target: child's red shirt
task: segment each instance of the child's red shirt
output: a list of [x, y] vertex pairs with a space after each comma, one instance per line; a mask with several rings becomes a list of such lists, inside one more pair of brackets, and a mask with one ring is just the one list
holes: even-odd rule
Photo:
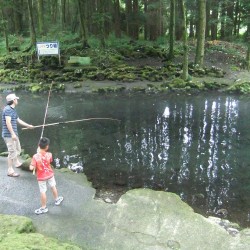
[[40, 152], [35, 154], [32, 159], [31, 164], [32, 165], [36, 167], [36, 173], [38, 182], [39, 181], [44, 181], [49, 179], [54, 176], [54, 173], [50, 165], [50, 163], [54, 160], [52, 159], [52, 155], [50, 152], [46, 152], [40, 151]]

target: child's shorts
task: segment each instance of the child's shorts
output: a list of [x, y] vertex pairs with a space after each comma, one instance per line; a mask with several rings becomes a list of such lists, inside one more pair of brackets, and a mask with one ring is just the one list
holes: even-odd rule
[[45, 193], [47, 190], [47, 181], [48, 183], [51, 188], [55, 186], [56, 186], [56, 182], [54, 176], [49, 179], [44, 181], [38, 181], [39, 189], [41, 193]]

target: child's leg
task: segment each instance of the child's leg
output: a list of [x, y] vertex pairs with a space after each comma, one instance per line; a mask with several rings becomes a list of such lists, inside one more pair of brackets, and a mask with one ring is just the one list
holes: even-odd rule
[[38, 183], [40, 191], [41, 203], [41, 207], [35, 210], [35, 212], [37, 215], [46, 213], [48, 212], [48, 208], [46, 206], [46, 200], [47, 202], [46, 193], [47, 190], [46, 181], [38, 181]]
[[54, 187], [51, 187], [52, 193], [55, 200], [58, 198], [58, 194], [56, 186], [52, 186]]
[[47, 190], [46, 181], [38, 181], [39, 189], [40, 190], [41, 204], [42, 208], [45, 208], [46, 206], [47, 201], [46, 192]]
[[47, 192], [41, 192], [41, 207], [44, 208], [46, 207], [47, 200], [46, 193]]
[[56, 186], [55, 178], [53, 176], [52, 178], [48, 180], [48, 182], [51, 188], [53, 195], [53, 196], [55, 200], [55, 205], [58, 205], [56, 206], [60, 205], [64, 198], [62, 196], [58, 196], [58, 194]]
[[56, 200], [58, 198], [58, 194], [56, 186], [56, 182], [54, 177], [53, 177], [48, 180], [48, 184], [50, 185], [54, 199]]

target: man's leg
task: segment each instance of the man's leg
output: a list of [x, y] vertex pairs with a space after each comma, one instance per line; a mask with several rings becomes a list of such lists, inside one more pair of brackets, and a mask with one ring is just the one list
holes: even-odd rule
[[13, 163], [15, 167], [19, 167], [22, 163], [18, 160], [18, 157], [21, 153], [21, 147], [19, 139], [19, 137], [17, 137], [17, 138], [14, 142], [14, 148], [16, 155], [15, 159], [14, 157], [14, 161]]
[[11, 174], [15, 173], [14, 172], [13, 165], [13, 160], [8, 156], [7, 160], [8, 168], [8, 175]]
[[7, 160], [8, 168], [8, 175], [10, 175], [14, 173], [13, 165], [14, 163], [14, 159], [16, 158], [15, 147], [14, 142], [12, 138], [4, 138], [4, 140], [6, 144], [8, 151], [8, 156]]

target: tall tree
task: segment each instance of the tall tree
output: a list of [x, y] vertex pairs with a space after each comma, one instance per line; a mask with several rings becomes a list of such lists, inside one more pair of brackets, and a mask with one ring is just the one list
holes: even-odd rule
[[148, 16], [148, 0], [144, 0], [143, 3], [144, 1], [144, 17], [145, 15], [144, 22], [144, 40], [148, 40], [149, 28], [147, 14]]
[[[182, 21], [183, 16], [182, 9], [182, 4], [184, 4], [184, 2], [179, 0], [176, 3], [176, 13], [175, 18], [176, 16], [175, 25], [176, 23], [175, 32], [176, 40], [181, 40], [183, 36], [183, 19]], [[185, 17], [186, 19], [186, 16]]]
[[174, 50], [175, 34], [175, 4], [176, 4], [175, 0], [170, 0], [170, 19], [169, 36], [169, 54], [168, 56], [170, 60], [174, 57]]
[[22, 14], [23, 9], [22, 8], [23, 4], [23, 0], [13, 0], [13, 8], [14, 22], [14, 26], [15, 34], [20, 34], [22, 30], [22, 16], [23, 12]]
[[217, 0], [210, 0], [212, 1], [211, 4], [211, 9], [212, 13], [211, 16], [211, 20], [209, 21], [211, 26], [211, 40], [217, 40], [218, 32], [218, 15], [219, 9], [218, 11], [219, 7], [218, 2]]
[[234, 15], [234, 2], [236, 1], [227, 1], [226, 4], [226, 16], [227, 14], [226, 21], [226, 27], [225, 34], [227, 39], [231, 39], [233, 32]]
[[62, 29], [64, 29], [66, 24], [66, 0], [61, 0], [61, 23]]
[[29, 49], [33, 47], [34, 46], [36, 46], [36, 35], [33, 16], [33, 11], [32, 0], [27, 0], [28, 5], [29, 17], [30, 33], [31, 44]]
[[247, 69], [250, 70], [250, 4], [249, 0], [242, 0], [242, 4], [243, 20], [245, 25], [247, 26], [246, 37], [245, 41], [247, 45], [247, 50], [246, 61]]
[[201, 66], [203, 66], [204, 60], [204, 53], [205, 39], [206, 21], [206, 0], [198, 0], [198, 25], [197, 38], [196, 55], [195, 59], [195, 63]]
[[45, 34], [44, 25], [44, 4], [43, 0], [38, 0], [38, 28], [40, 35], [44, 35]]
[[120, 1], [118, 0], [114, 0], [114, 22], [115, 36], [118, 38], [122, 37], [121, 36], [121, 23], [120, 8]]
[[234, 21], [234, 29], [233, 29], [234, 31], [233, 32], [234, 36], [239, 36], [240, 24], [241, 17], [240, 6], [240, 0], [236, 0], [235, 6]]
[[89, 47], [88, 40], [87, 28], [86, 19], [86, 0], [77, 0], [79, 15], [80, 25], [80, 29], [82, 42], [83, 48], [88, 47]]
[[105, 26], [104, 28], [105, 22], [105, 17], [106, 13], [105, 12], [105, 8], [104, 3], [105, 5], [105, 0], [101, 0], [98, 5], [99, 17], [98, 23], [99, 25], [99, 34], [102, 49], [103, 48], [105, 48]]
[[3, 0], [0, 0], [1, 14], [1, 18], [0, 25], [1, 29], [0, 31], [3, 31], [5, 39], [6, 50], [8, 54], [10, 50], [9, 45], [8, 31], [7, 26], [7, 20], [5, 19], [4, 10], [4, 4], [5, 4]]
[[250, 23], [249, 21], [247, 32], [247, 42], [248, 46], [246, 58], [247, 68], [249, 72], [250, 70]]
[[220, 23], [221, 27], [220, 34], [221, 39], [225, 39], [226, 33], [226, 0], [221, 0], [221, 7], [220, 5], [221, 9], [221, 16], [220, 21], [221, 19], [221, 25]]
[[180, 5], [180, 9], [182, 21], [182, 25], [183, 43], [183, 52], [184, 50], [183, 59], [183, 69], [182, 78], [183, 80], [187, 80], [188, 78], [188, 45], [186, 21], [186, 9], [185, 5], [184, 0], [179, 0]]

